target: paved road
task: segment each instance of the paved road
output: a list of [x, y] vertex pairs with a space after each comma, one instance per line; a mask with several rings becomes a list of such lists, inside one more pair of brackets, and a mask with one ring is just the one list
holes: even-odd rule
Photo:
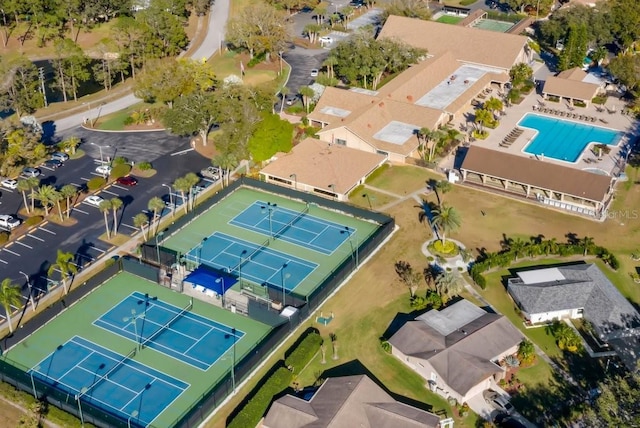
[[[90, 143], [108, 140], [114, 148], [103, 149], [103, 156], [114, 155], [113, 151], [122, 146], [127, 146], [127, 152], [115, 152], [116, 156], [125, 153], [152, 161], [158, 172], [155, 176], [140, 180], [136, 187], [127, 187], [115, 184], [98, 193], [103, 199], [119, 198], [125, 203], [119, 214], [119, 233], [128, 235], [136, 232], [132, 219], [136, 214], [146, 211], [148, 202], [154, 196], [162, 197], [165, 201], [169, 201], [169, 190], [161, 184], [170, 184], [178, 177], [192, 171], [196, 172], [208, 165], [209, 161], [190, 149], [188, 140], [160, 133], [146, 134], [106, 134], [83, 131], [94, 135], [85, 135], [87, 142], [81, 147], [93, 155], [70, 161], [56, 171], [41, 167], [44, 174], [41, 182], [59, 187], [66, 184], [72, 184], [84, 189], [88, 180], [95, 176], [96, 161], [99, 157], [99, 149]], [[3, 278], [10, 278], [22, 287], [26, 302], [28, 290], [24, 276], [20, 272], [25, 272], [36, 289], [47, 290], [47, 271], [50, 264], [55, 261], [57, 249], [74, 253], [77, 266], [85, 266], [109, 250], [111, 245], [97, 239], [105, 230], [103, 214], [95, 207], [81, 202], [72, 210], [72, 217], [78, 221], [76, 225], [65, 227], [49, 222], [37, 228], [16, 241], [0, 249], [0, 268]], [[4, 188], [0, 213], [17, 213], [23, 205], [22, 194]], [[157, 143], [151, 156], [146, 149], [150, 141]], [[173, 194], [172, 199], [180, 203], [180, 196]], [[4, 310], [0, 310], [0, 322], [4, 317]], [[210, 184], [203, 181], [202, 185]]]
[[[199, 48], [191, 55], [192, 58], [199, 59], [211, 57], [217, 50], [220, 46], [223, 39], [229, 12], [229, 4], [230, 0], [215, 0], [211, 9], [209, 16], [209, 21], [208, 32]], [[132, 94], [123, 97], [105, 104], [95, 106], [89, 110], [62, 119], [56, 120], [54, 125], [57, 132], [71, 129], [80, 125], [88, 118], [94, 118], [117, 112], [141, 101]]]

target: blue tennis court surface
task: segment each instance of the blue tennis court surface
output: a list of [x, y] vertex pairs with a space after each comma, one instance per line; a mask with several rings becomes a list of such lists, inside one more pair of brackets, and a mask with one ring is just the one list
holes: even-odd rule
[[273, 235], [279, 239], [329, 255], [331, 254], [346, 241], [355, 230], [308, 214], [306, 211], [298, 212], [284, 207], [276, 206], [260, 201], [256, 201], [232, 219], [229, 224], [251, 230], [267, 236]]
[[138, 292], [134, 292], [92, 323], [97, 326], [136, 342], [144, 344], [144, 348], [150, 348], [163, 353], [200, 369], [207, 370], [235, 344], [243, 337], [245, 333], [196, 314], [189, 312], [181, 313], [183, 309]]
[[293, 290], [312, 272], [316, 269], [318, 265], [303, 259], [245, 241], [219, 232], [216, 232], [205, 240], [202, 245], [192, 249], [186, 256], [189, 259], [233, 274], [244, 280], [248, 280], [260, 285], [270, 285], [282, 289]]
[[76, 395], [80, 395], [80, 402], [86, 402], [103, 409], [110, 414], [117, 414], [125, 420], [130, 419], [131, 426], [147, 426], [177, 398], [190, 385], [131, 359], [123, 360], [124, 356], [111, 351], [75, 335], [71, 340], [60, 346], [30, 371], [32, 376], [69, 393], [72, 401]]

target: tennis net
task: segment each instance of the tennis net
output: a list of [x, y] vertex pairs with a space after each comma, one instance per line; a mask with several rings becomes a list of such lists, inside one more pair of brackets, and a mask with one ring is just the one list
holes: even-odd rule
[[252, 259], [256, 254], [265, 250], [270, 244], [270, 238], [266, 238], [268, 239], [264, 242], [248, 255], [244, 257], [241, 256], [240, 262], [229, 272], [234, 272], [239, 270], [242, 266]]
[[140, 345], [141, 351], [146, 345], [146, 344], [150, 342], [159, 336], [163, 332], [170, 328], [173, 323], [177, 320], [181, 318], [188, 312], [192, 309], [194, 301], [190, 300], [189, 304], [183, 308], [173, 317], [166, 323], [144, 340]]
[[291, 221], [286, 224], [279, 230], [274, 234], [273, 239], [277, 239], [278, 238], [283, 234], [295, 223], [309, 212], [309, 205], [306, 205], [304, 209], [295, 216]]
[[121, 367], [126, 362], [131, 359], [136, 355], [137, 351], [137, 347], [136, 347], [119, 361], [110, 369], [103, 375], [96, 380], [89, 386], [81, 390], [75, 399], [79, 399], [95, 388], [99, 384], [103, 381], [108, 378], [108, 376]]

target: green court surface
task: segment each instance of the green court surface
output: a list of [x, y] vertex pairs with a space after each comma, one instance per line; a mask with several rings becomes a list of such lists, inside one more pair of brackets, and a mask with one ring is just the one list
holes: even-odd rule
[[511, 22], [502, 21], [490, 19], [482, 19], [475, 24], [474, 27], [486, 30], [498, 32], [506, 32], [513, 27], [514, 24]]
[[[237, 223], [233, 226], [230, 222], [256, 202], [276, 204], [278, 209], [302, 212], [307, 204], [303, 202], [249, 188], [240, 188], [222, 200], [185, 227], [163, 241], [163, 246], [175, 251], [182, 255], [190, 255], [187, 259], [193, 261], [193, 255], [202, 244], [204, 238], [210, 238], [214, 233], [223, 234], [259, 246], [263, 245], [270, 234], [257, 227], [243, 226]], [[358, 247], [378, 229], [379, 225], [342, 213], [324, 209], [314, 204], [310, 204], [307, 218], [317, 218], [347, 228], [353, 232], [349, 239], [338, 235], [340, 230], [336, 227], [336, 239], [340, 244], [334, 251], [332, 247], [329, 255], [313, 249], [311, 245], [297, 244], [283, 236], [270, 241], [268, 251], [291, 257], [318, 266], [298, 283], [293, 291], [300, 296], [308, 296], [339, 266], [348, 258], [356, 256]], [[249, 279], [242, 276], [243, 285], [255, 286]], [[210, 257], [205, 257], [204, 252], [200, 260], [205, 266]], [[235, 258], [230, 264], [235, 267], [238, 263]], [[275, 271], [282, 266], [270, 266]], [[219, 270], [221, 266], [210, 266]], [[265, 209], [265, 221], [268, 214]], [[273, 232], [278, 230], [274, 225]], [[273, 213], [274, 218], [279, 213]], [[304, 223], [304, 217], [299, 223]]]
[[449, 24], [456, 24], [464, 19], [464, 17], [455, 16], [449, 15], [444, 15], [439, 17], [436, 21], [437, 22]]
[[[54, 358], [53, 353], [64, 344], [66, 349], [71, 340], [84, 339], [100, 347], [124, 356], [130, 353], [136, 346], [135, 340], [92, 324], [132, 295], [147, 294], [163, 304], [183, 308], [190, 302], [188, 297], [126, 272], [122, 272], [103, 284], [39, 329], [33, 334], [5, 353], [6, 361], [25, 371], [33, 369], [42, 373], [48, 371], [38, 365], [49, 358], [48, 366]], [[159, 413], [152, 423], [154, 427], [171, 427], [214, 385], [229, 373], [234, 359], [233, 353], [229, 350], [206, 370], [183, 361], [179, 357], [147, 345], [128, 361], [135, 367], [148, 366], [157, 375], [167, 376], [188, 384], [187, 388]], [[270, 327], [247, 317], [235, 314], [194, 299], [193, 307], [189, 313], [213, 321], [217, 325], [224, 325], [245, 333], [235, 344], [235, 363], [239, 361], [246, 355], [269, 333]], [[86, 381], [80, 380], [82, 385], [91, 385], [95, 380], [95, 374], [89, 374]], [[117, 369], [108, 379], [116, 384]], [[171, 324], [179, 325], [180, 319]], [[73, 394], [69, 401], [74, 402]]]

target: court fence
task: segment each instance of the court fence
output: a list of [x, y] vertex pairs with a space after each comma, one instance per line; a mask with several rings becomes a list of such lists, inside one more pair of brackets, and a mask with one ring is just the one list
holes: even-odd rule
[[[241, 383], [294, 330], [356, 269], [358, 262], [351, 256], [328, 275], [320, 285], [309, 295], [305, 296], [292, 293], [287, 296], [287, 305], [296, 307], [297, 311], [287, 318], [280, 316], [280, 311], [266, 299], [249, 299], [248, 316], [273, 327], [250, 353], [235, 364], [235, 379], [230, 371], [214, 384], [187, 410], [172, 423], [172, 427], [186, 428], [197, 427], [233, 392], [234, 385]], [[316, 204], [324, 208], [346, 213], [378, 223], [380, 227], [358, 247], [358, 260], [365, 260], [395, 229], [394, 219], [383, 214], [373, 212], [351, 205], [244, 177], [221, 190], [207, 201], [197, 207], [189, 215], [177, 220], [162, 232], [165, 237], [173, 234], [241, 186], [251, 187]], [[66, 302], [74, 303], [122, 270], [158, 283], [162, 266], [170, 266], [178, 262], [178, 253], [162, 246], [160, 240], [156, 246], [154, 237], [142, 245], [140, 257], [122, 257], [65, 297]], [[0, 359], [0, 379], [55, 406], [72, 414], [80, 416], [78, 404], [74, 396], [45, 383], [29, 374], [30, 369], [17, 362]], [[83, 420], [99, 427], [121, 427], [136, 426], [133, 421], [127, 421], [93, 406], [90, 402], [81, 401]], [[5, 340], [4, 349], [18, 343], [61, 312], [66, 307], [66, 303], [61, 305], [53, 305]]]

